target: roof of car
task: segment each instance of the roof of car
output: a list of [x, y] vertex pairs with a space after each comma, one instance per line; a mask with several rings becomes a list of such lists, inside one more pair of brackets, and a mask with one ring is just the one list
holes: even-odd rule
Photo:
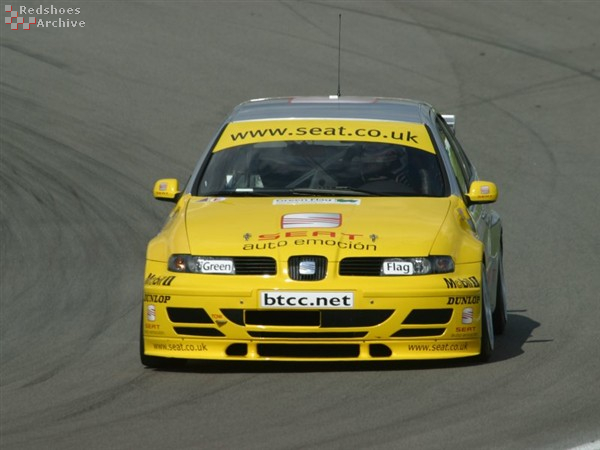
[[428, 103], [412, 100], [404, 99], [373, 97], [346, 97], [330, 96], [328, 97], [288, 97], [257, 99], [245, 102], [237, 106], [228, 118], [227, 122], [295, 118], [332, 118], [378, 120], [387, 120], [420, 123], [426, 122], [432, 108]]

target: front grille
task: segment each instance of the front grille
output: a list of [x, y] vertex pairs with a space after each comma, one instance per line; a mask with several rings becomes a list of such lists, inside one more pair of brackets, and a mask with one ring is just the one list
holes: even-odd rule
[[204, 336], [205, 337], [221, 337], [226, 336], [222, 332], [217, 329], [213, 328], [205, 328], [183, 327], [174, 327], [175, 332], [180, 335]]
[[257, 351], [260, 357], [275, 357], [321, 358], [357, 358], [360, 353], [360, 346], [357, 344], [257, 344]]
[[392, 337], [426, 337], [441, 336], [445, 332], [445, 328], [429, 328], [425, 329], [402, 329], [393, 334]]
[[229, 356], [247, 356], [248, 352], [248, 348], [247, 344], [243, 343], [235, 343], [228, 346], [225, 351], [228, 357]]
[[420, 325], [441, 324], [445, 324], [449, 322], [451, 318], [453, 310], [450, 308], [445, 308], [441, 309], [413, 309], [401, 324], [410, 325]]
[[204, 309], [200, 308], [189, 308], [167, 307], [167, 313], [170, 321], [174, 323], [187, 323], [210, 324], [214, 323]]
[[271, 338], [294, 339], [336, 339], [357, 338], [361, 338], [367, 335], [367, 332], [280, 332], [258, 331], [249, 331], [248, 333], [251, 337], [258, 338]]
[[271, 326], [319, 326], [321, 321], [319, 311], [283, 311], [279, 310], [265, 311], [247, 310], [245, 316], [245, 324], [248, 325]]
[[270, 257], [233, 257], [236, 275], [276, 275], [277, 272], [275, 259]]
[[392, 352], [390, 348], [386, 345], [382, 344], [370, 344], [369, 347], [369, 355], [374, 358], [379, 358], [388, 357], [392, 356]]
[[324, 328], [343, 328], [370, 327], [378, 325], [384, 322], [393, 314], [394, 310], [275, 310], [254, 310], [232, 309], [222, 309], [221, 311], [227, 319], [239, 326], [251, 325], [256, 326], [310, 326]]
[[340, 261], [339, 274], [343, 276], [381, 276], [381, 269], [384, 258], [376, 257], [352, 257], [350, 258], [345, 258]]
[[367, 310], [345, 311], [338, 311], [324, 310], [321, 311], [322, 321], [322, 327], [340, 328], [345, 327], [370, 327], [378, 325], [384, 322], [393, 314], [394, 310]]
[[324, 279], [327, 274], [327, 260], [324, 256], [305, 255], [301, 256], [294, 256], [289, 258], [288, 263], [288, 272], [291, 279], [299, 281], [316, 281]]

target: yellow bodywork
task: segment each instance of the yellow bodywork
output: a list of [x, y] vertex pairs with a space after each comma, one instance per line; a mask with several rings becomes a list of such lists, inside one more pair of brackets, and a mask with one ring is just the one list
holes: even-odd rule
[[[170, 358], [250, 360], [308, 360], [434, 359], [473, 356], [480, 353], [483, 245], [474, 232], [465, 205], [459, 197], [431, 198], [373, 197], [287, 197], [283, 198], [263, 197], [195, 197], [187, 194], [180, 198], [161, 233], [150, 242], [147, 253], [142, 324], [145, 355]], [[339, 262], [346, 257], [416, 257], [430, 255], [451, 255], [456, 267], [452, 273], [409, 276], [349, 276], [339, 274]], [[167, 261], [172, 254], [188, 254], [215, 257], [267, 256], [276, 259], [276, 275], [236, 275], [168, 272]], [[315, 308], [271, 308], [267, 314], [258, 299], [263, 291], [305, 293], [353, 293], [353, 307], [325, 309]], [[321, 281], [295, 281], [289, 277], [287, 260], [294, 255], [319, 255], [328, 258], [327, 276]], [[286, 218], [304, 214], [334, 214], [338, 221], [331, 226], [284, 227]], [[292, 311], [299, 311], [307, 320], [288, 321]], [[277, 316], [278, 311], [285, 321], [263, 319]], [[407, 319], [414, 316], [425, 317], [421, 322]], [[362, 321], [361, 314], [372, 319]]]

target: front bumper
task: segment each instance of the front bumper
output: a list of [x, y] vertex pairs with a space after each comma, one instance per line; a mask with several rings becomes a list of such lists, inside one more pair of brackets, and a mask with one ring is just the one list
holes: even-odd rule
[[[473, 356], [480, 354], [481, 320], [481, 267], [479, 263], [458, 265], [456, 271], [450, 274], [408, 277], [335, 277], [319, 282], [291, 282], [274, 277], [209, 276], [166, 272], [164, 263], [147, 261], [144, 293], [143, 324], [144, 351], [145, 355], [169, 358], [223, 360], [294, 360], [298, 361], [401, 360], [443, 359]], [[353, 308], [260, 308], [259, 295], [260, 290], [354, 292]]]

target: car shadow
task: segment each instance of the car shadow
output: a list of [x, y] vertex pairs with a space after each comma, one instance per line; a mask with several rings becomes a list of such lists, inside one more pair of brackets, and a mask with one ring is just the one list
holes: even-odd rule
[[532, 319], [526, 315], [527, 310], [509, 310], [507, 326], [504, 334], [496, 337], [496, 345], [493, 356], [490, 362], [499, 362], [517, 357], [525, 352], [524, 348], [524, 344], [529, 343], [541, 343], [552, 342], [552, 339], [544, 340], [536, 339], [532, 339], [533, 331], [540, 326], [540, 323]]
[[[481, 364], [471, 357], [445, 360], [430, 360], [392, 361], [388, 360], [366, 361], [327, 361], [323, 362], [271, 361], [222, 361], [192, 360], [187, 362], [184, 366], [160, 369], [161, 372], [198, 373], [302, 373], [325, 372], [390, 371], [423, 370], [434, 370], [473, 366]], [[535, 328], [539, 327], [540, 323], [528, 317], [525, 310], [510, 310], [508, 316], [508, 321], [504, 334], [496, 337], [496, 344], [493, 356], [486, 364], [492, 364], [518, 357], [525, 352], [523, 348], [525, 343], [551, 342], [553, 340], [531, 340], [532, 333]]]

